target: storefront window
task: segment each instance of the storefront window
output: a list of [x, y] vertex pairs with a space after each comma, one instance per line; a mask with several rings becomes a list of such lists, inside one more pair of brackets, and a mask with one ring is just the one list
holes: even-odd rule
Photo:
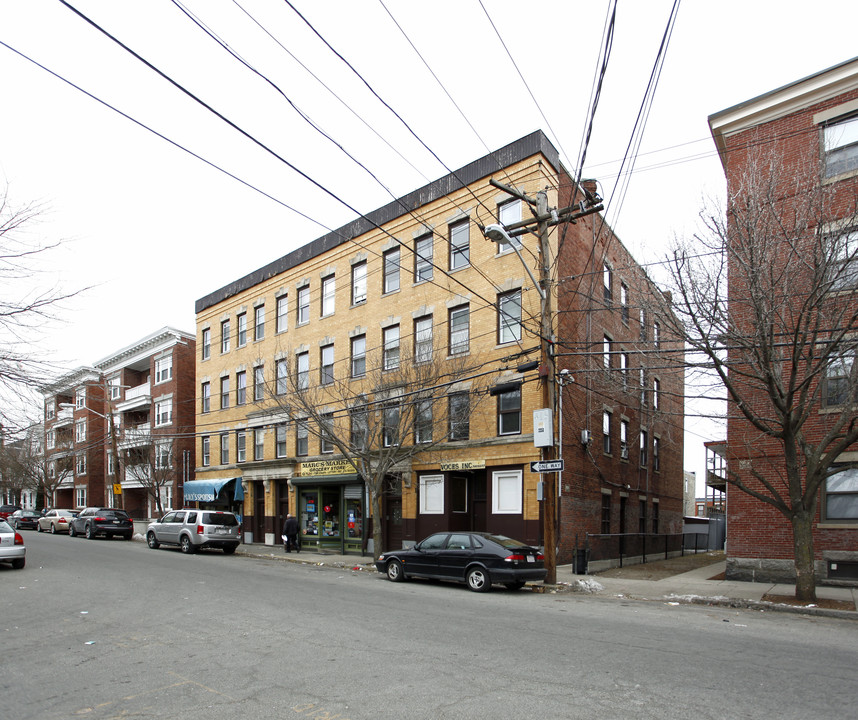
[[348, 499], [345, 501], [346, 507], [346, 515], [347, 537], [352, 538], [362, 538], [362, 516], [361, 503], [360, 499]]
[[301, 506], [300, 521], [301, 531], [303, 535], [312, 536], [318, 536], [318, 495], [314, 492], [310, 493], [306, 492], [301, 494]]
[[339, 491], [323, 491], [322, 498], [321, 519], [322, 523], [320, 528], [321, 532], [324, 537], [338, 537], [340, 533], [339, 500]]

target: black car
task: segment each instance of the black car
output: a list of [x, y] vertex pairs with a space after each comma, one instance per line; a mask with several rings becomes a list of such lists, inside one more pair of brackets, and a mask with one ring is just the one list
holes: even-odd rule
[[33, 530], [38, 528], [38, 521], [41, 516], [40, 512], [33, 510], [25, 510], [17, 510], [7, 518], [7, 522], [15, 529], [29, 529]]
[[540, 581], [545, 579], [544, 556], [537, 549], [519, 541], [504, 536], [481, 532], [442, 532], [430, 536], [411, 548], [383, 553], [375, 563], [378, 571], [386, 574], [389, 580], [396, 582], [413, 577], [433, 578], [466, 583], [468, 588], [476, 592], [488, 592], [494, 583], [504, 584], [510, 590], [520, 589], [529, 581]]
[[80, 534], [85, 535], [89, 540], [103, 534], [108, 539], [117, 535], [129, 541], [133, 535], [133, 522], [126, 511], [120, 509], [91, 507], [85, 509], [74, 518], [69, 521], [68, 528], [69, 535], [73, 537]]

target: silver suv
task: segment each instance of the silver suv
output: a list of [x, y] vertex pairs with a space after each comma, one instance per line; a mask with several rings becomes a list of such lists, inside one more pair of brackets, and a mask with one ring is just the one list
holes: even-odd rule
[[148, 525], [146, 536], [148, 546], [155, 550], [162, 544], [177, 545], [183, 553], [190, 554], [202, 548], [220, 548], [226, 554], [234, 553], [240, 542], [240, 525], [237, 518], [232, 512], [208, 510], [184, 509], [168, 513], [159, 520]]

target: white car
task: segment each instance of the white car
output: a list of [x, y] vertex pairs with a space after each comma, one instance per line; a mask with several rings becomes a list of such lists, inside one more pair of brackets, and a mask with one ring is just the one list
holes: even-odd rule
[[70, 520], [74, 518], [77, 514], [75, 511], [63, 509], [52, 509], [39, 519], [37, 529], [39, 532], [48, 531], [53, 534], [60, 532], [68, 532]]
[[16, 569], [21, 569], [25, 567], [25, 561], [26, 549], [24, 544], [23, 537], [4, 520], [0, 520], [0, 562], [9, 562]]

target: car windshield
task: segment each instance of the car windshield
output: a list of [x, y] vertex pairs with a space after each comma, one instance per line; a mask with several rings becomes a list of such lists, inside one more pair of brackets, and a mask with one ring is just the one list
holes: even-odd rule
[[122, 510], [107, 510], [103, 511], [99, 511], [98, 515], [111, 519], [126, 519], [128, 516], [126, 512]]
[[208, 512], [203, 513], [202, 524], [209, 525], [233, 526], [238, 525], [238, 521], [234, 515], [230, 513], [216, 512]]

